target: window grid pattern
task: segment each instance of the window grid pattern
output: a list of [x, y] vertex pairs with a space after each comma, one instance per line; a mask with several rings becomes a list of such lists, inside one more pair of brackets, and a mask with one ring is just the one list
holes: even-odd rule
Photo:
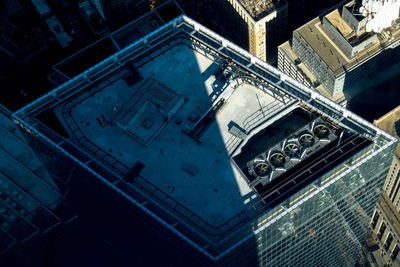
[[334, 93], [335, 77], [333, 73], [329, 71], [327, 67], [322, 63], [321, 59], [316, 56], [314, 51], [313, 51], [303, 42], [299, 36], [294, 32], [292, 42], [293, 40], [293, 50], [300, 59], [303, 62], [325, 87], [329, 92], [332, 96]]
[[[269, 226], [236, 251], [232, 251], [229, 260], [223, 264], [236, 266], [238, 262], [244, 265], [251, 262], [250, 259], [257, 259], [260, 266], [352, 266], [357, 258], [377, 200], [391, 162], [393, 147], [389, 147], [385, 152], [375, 157], [333, 184]], [[286, 202], [285, 208], [290, 208], [290, 206], [301, 201], [301, 195], [308, 195], [322, 183], [326, 183], [335, 176], [345, 171], [346, 167], [335, 169], [325, 175], [312, 186], [303, 189]], [[245, 247], [254, 247], [257, 253], [253, 255], [240, 255]], [[369, 155], [368, 151], [363, 151], [348, 162], [356, 162], [358, 157]], [[273, 209], [269, 214], [275, 213]]]

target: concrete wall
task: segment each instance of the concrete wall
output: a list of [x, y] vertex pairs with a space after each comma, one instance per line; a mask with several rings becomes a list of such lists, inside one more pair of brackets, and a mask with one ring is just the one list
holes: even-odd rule
[[343, 91], [344, 87], [344, 85], [346, 73], [343, 74], [335, 79], [334, 84], [333, 91], [333, 95], [337, 94], [338, 93]]
[[373, 35], [359, 44], [353, 47], [352, 50], [352, 56], [359, 52], [363, 50], [370, 45], [374, 43], [375, 43], [377, 37], [375, 33], [374, 35]]
[[343, 20], [348, 24], [353, 31], [357, 34], [360, 32], [361, 28], [365, 26], [367, 21], [367, 19], [366, 18], [360, 21], [352, 14], [346, 6], [343, 6], [342, 15]]
[[332, 38], [335, 43], [340, 46], [340, 47], [346, 55], [351, 57], [352, 55], [352, 47], [337, 29], [324, 17], [323, 20], [322, 24], [324, 28], [329, 34]]

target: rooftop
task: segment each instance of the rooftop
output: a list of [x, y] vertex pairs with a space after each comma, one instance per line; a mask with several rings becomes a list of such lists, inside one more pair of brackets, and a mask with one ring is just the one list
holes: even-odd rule
[[[228, 124], [230, 119], [236, 117], [239, 122], [257, 110], [258, 106], [248, 104], [256, 101], [256, 92], [263, 105], [274, 102], [273, 98], [251, 86], [241, 85], [235, 92], [205, 131], [197, 136], [198, 142], [183, 132], [187, 128], [193, 128], [200, 117], [207, 113], [211, 105], [212, 97], [217, 95], [222, 91], [224, 84], [215, 78], [215, 74], [220, 67], [206, 56], [192, 49], [187, 43], [178, 41], [173, 45], [168, 45], [160, 55], [144, 58], [141, 65], [135, 65], [135, 69], [141, 77], [136, 83], [130, 70], [126, 68], [109, 77], [78, 98], [69, 99], [69, 103], [56, 107], [55, 111], [70, 135], [90, 150], [93, 145], [108, 155], [109, 159], [101, 156], [106, 162], [124, 176], [140, 161], [144, 166], [140, 174], [143, 183], [149, 182], [159, 189], [160, 197], [167, 199], [171, 197], [212, 225], [218, 226], [240, 212], [252, 196], [250, 189], [231, 164], [224, 145], [232, 135], [228, 133]], [[76, 125], [81, 133], [73, 133], [70, 125]], [[112, 160], [116, 160], [121, 164], [114, 164]], [[239, 108], [249, 106], [244, 111]]]
[[[252, 190], [240, 170], [247, 171], [246, 162], [239, 160], [231, 161], [230, 156], [250, 159], [249, 144], [256, 150], [261, 146], [266, 148], [275, 144], [253, 144], [253, 136], [270, 123], [299, 106], [287, 96], [283, 95], [283, 100], [274, 98], [270, 93], [248, 83], [239, 82], [237, 77], [231, 77], [232, 70], [224, 59], [215, 60], [215, 56], [202, 50], [183, 38], [177, 38], [172, 41], [159, 46], [153, 53], [142, 57], [126, 67], [100, 80], [81, 94], [71, 98], [54, 108], [55, 113], [74, 142], [134, 185], [153, 188], [148, 190], [164, 202], [180, 205], [209, 225], [216, 228], [223, 226], [260, 200], [257, 196], [257, 190]], [[289, 128], [297, 127], [301, 128], [308, 119], [309, 113], [293, 117], [283, 125], [282, 119], [275, 123], [282, 129], [267, 139], [271, 141], [278, 142], [287, 137]], [[294, 165], [303, 159], [298, 155], [297, 160], [291, 161], [290, 165]], [[275, 180], [282, 172], [276, 171], [274, 176]], [[332, 142], [334, 137], [325, 141]], [[264, 138], [269, 133], [263, 133]]]
[[[322, 25], [321, 19], [317, 17], [294, 31], [314, 50], [316, 54], [335, 76], [339, 76], [357, 66], [379, 52], [386, 47], [390, 45], [400, 38], [400, 28], [390, 31], [389, 34], [385, 32], [379, 35], [374, 44], [357, 53], [352, 57], [348, 57], [344, 52], [332, 39], [328, 34]], [[349, 32], [351, 30], [345, 22], [340, 17], [339, 11], [337, 9], [326, 15], [326, 18], [341, 32], [344, 37], [350, 38], [354, 32]]]
[[276, 2], [275, 0], [238, 0], [238, 1], [247, 11], [256, 22], [274, 11], [276, 11], [280, 6], [280, 2]]
[[[32, 122], [40, 124], [38, 114], [54, 113], [62, 124], [61, 129], [52, 127], [60, 135], [66, 130], [64, 141], [52, 144], [83, 166], [96, 172], [102, 181], [128, 198], [146, 198], [145, 202], [131, 201], [176, 233], [183, 233], [197, 249], [212, 257], [220, 256], [237, 245], [239, 240], [248, 237], [250, 227], [261, 227], [256, 220], [262, 215], [289, 212], [284, 209], [276, 213], [266, 213], [271, 209], [321, 176], [316, 164], [310, 173], [289, 173], [289, 171], [308, 167], [306, 160], [316, 163], [325, 160], [330, 166], [319, 171], [328, 171], [367, 146], [376, 138], [382, 139], [381, 150], [395, 141], [391, 137], [348, 111], [302, 85], [231, 43], [188, 18], [183, 16], [167, 24], [151, 34], [108, 58], [15, 113], [15, 118], [31, 131], [50, 141], [56, 133], [43, 135]], [[296, 159], [288, 159], [283, 165], [288, 171], [286, 177], [281, 165], [276, 167], [270, 183], [263, 177], [256, 184], [250, 179], [248, 163], [271, 148], [284, 150], [284, 144], [304, 146]], [[270, 186], [278, 198], [271, 200], [255, 187], [259, 184]], [[310, 131], [306, 144], [301, 137], [304, 131]], [[346, 138], [350, 136], [358, 139], [349, 145]], [[346, 142], [338, 144], [341, 132]], [[305, 182], [300, 183], [295, 179], [305, 177]], [[50, 123], [41, 117], [42, 122], [51, 127]], [[318, 127], [323, 133], [320, 137], [316, 132]], [[271, 159], [265, 157], [265, 162], [273, 164]], [[365, 146], [359, 146], [358, 140], [364, 141]], [[337, 151], [346, 155], [337, 157]], [[246, 227], [247, 231], [238, 231]]]

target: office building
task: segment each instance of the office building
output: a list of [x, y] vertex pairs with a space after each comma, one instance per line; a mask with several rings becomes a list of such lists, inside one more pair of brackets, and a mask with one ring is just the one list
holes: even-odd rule
[[400, 251], [400, 222], [398, 213], [394, 208], [392, 201], [388, 197], [384, 191], [380, 196], [366, 237], [367, 252], [365, 258], [371, 266], [399, 266], [400, 262], [398, 255]]
[[[14, 113], [13, 117], [28, 139], [36, 143], [40, 154], [52, 153], [49, 168], [61, 179], [69, 178], [85, 186], [106, 188], [128, 202], [127, 215], [135, 216], [170, 240], [170, 247], [184, 247], [194, 263], [218, 266], [317, 266], [330, 265], [351, 266], [356, 259], [398, 140], [378, 128], [305, 86], [251, 54], [185, 16], [180, 16], [107, 58]], [[50, 167], [62, 163], [62, 168]]]
[[63, 196], [56, 181], [47, 171], [29, 144], [11, 118], [11, 112], [0, 105], [0, 266], [19, 266], [23, 265], [36, 266], [43, 261], [48, 240], [47, 234], [56, 227], [70, 218], [63, 216], [59, 207], [63, 201]]
[[[400, 174], [400, 146], [398, 146], [395, 153], [384, 185], [383, 190], [389, 198], [393, 204], [397, 212], [400, 212], [400, 194], [399, 190], [400, 186], [399, 180]], [[383, 130], [396, 137], [399, 138], [400, 130], [400, 106], [399, 106], [377, 120], [374, 121], [374, 124]]]
[[282, 42], [286, 36], [286, 32], [288, 16], [288, 3], [284, 0], [280, 1], [270, 0], [258, 0], [254, 1], [248, 0], [218, 0], [217, 4], [221, 12], [222, 21], [235, 36], [234, 41], [257, 57], [265, 61], [272, 63], [276, 62], [276, 46]]
[[[352, 1], [338, 8], [323, 16], [317, 17], [294, 31], [291, 41], [286, 42], [278, 47], [278, 68], [303, 83], [315, 89], [336, 102], [346, 102], [366, 88], [383, 80], [378, 76], [383, 74], [384, 70], [397, 62], [400, 54], [398, 46], [400, 42], [399, 11], [399, 1], [384, 1], [364, 0], [362, 1]], [[388, 17], [385, 19], [380, 19], [378, 24], [376, 18]], [[378, 11], [374, 7], [381, 7]]]
[[[398, 256], [400, 249], [400, 225], [399, 202], [399, 168], [400, 162], [399, 158], [400, 152], [400, 146], [397, 146], [394, 156], [383, 187], [383, 191], [379, 199], [370, 224], [366, 239], [366, 246], [362, 249], [361, 262], [367, 262], [373, 266], [396, 266], [400, 265], [400, 259]], [[376, 126], [396, 137], [399, 138], [400, 106], [373, 122]]]
[[365, 245], [362, 249], [361, 253], [360, 262], [369, 264], [372, 266], [399, 266], [400, 262], [398, 255], [400, 251], [400, 217], [398, 212], [395, 208], [391, 199], [387, 196], [386, 192], [382, 192], [379, 198], [366, 236]]

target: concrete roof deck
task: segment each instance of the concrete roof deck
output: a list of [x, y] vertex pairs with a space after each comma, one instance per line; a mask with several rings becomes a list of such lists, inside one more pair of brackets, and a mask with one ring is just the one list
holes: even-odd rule
[[[145, 165], [140, 175], [156, 187], [161, 197], [168, 201], [170, 197], [213, 226], [221, 225], [244, 210], [256, 200], [256, 196], [229, 158], [227, 146], [234, 141], [238, 144], [237, 138], [227, 131], [232, 121], [240, 127], [249, 130], [251, 126], [246, 119], [260, 111], [260, 105], [273, 114], [284, 108], [284, 105], [269, 94], [249, 84], [240, 84], [214, 117], [212, 122], [199, 139], [200, 144], [182, 131], [187, 127], [192, 127], [196, 124], [189, 119], [193, 113], [200, 117], [208, 111], [214, 98], [215, 100], [228, 85], [216, 79], [214, 74], [221, 67], [214, 61], [183, 43], [159, 48], [165, 52], [157, 56], [150, 55], [142, 59], [136, 69], [145, 80], [151, 78], [165, 85], [168, 89], [185, 98], [185, 102], [172, 119], [164, 125], [158, 135], [146, 145], [138, 141], [113, 123], [98, 123], [102, 115], [106, 121], [112, 121], [115, 115], [124, 105], [129, 98], [139, 90], [142, 83], [128, 85], [126, 77], [130, 74], [129, 68], [125, 68], [99, 82], [90, 90], [74, 99], [67, 100], [72, 104], [61, 105], [55, 108], [55, 112], [76, 142], [89, 148], [94, 146], [108, 155], [102, 160], [112, 166], [111, 158], [115, 159], [121, 164], [115, 164], [116, 171], [125, 174], [139, 161]], [[70, 127], [72, 121], [78, 126], [84, 137], [79, 139]]]

